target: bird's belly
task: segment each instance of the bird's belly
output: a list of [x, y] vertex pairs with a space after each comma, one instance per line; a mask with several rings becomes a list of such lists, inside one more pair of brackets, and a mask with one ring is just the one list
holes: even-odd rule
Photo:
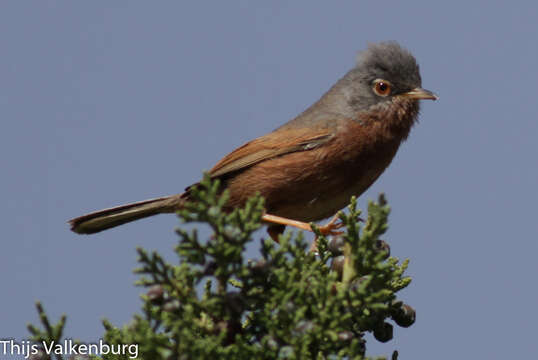
[[308, 182], [300, 186], [296, 186], [293, 194], [288, 197], [291, 201], [281, 201], [277, 204], [269, 204], [268, 211], [275, 215], [307, 222], [314, 221], [318, 221], [332, 216], [349, 204], [352, 196], [360, 196], [379, 176], [383, 170], [369, 169], [370, 171], [358, 173], [351, 171], [346, 175], [346, 181], [336, 181], [329, 179], [316, 183]]

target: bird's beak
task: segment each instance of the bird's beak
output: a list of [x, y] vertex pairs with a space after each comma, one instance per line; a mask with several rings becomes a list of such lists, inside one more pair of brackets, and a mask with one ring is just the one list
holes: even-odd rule
[[401, 94], [401, 96], [406, 98], [413, 99], [425, 99], [438, 100], [439, 98], [436, 94], [428, 90], [421, 88], [416, 88], [412, 90]]

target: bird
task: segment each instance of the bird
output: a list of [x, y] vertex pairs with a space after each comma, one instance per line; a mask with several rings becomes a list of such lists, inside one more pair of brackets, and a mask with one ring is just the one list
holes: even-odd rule
[[[220, 180], [221, 188], [229, 191], [229, 198], [224, 209], [230, 211], [245, 204], [247, 199], [258, 193], [265, 199], [263, 219], [270, 237], [277, 241], [287, 225], [312, 232], [310, 223], [333, 217], [327, 224], [319, 227], [321, 234], [337, 234], [340, 225], [334, 215], [348, 204], [352, 196], [359, 196], [375, 182], [392, 161], [400, 146], [408, 137], [412, 127], [417, 123], [421, 100], [438, 100], [437, 94], [423, 88], [418, 63], [411, 53], [393, 40], [370, 44], [358, 54], [355, 66], [341, 78], [317, 101], [293, 119], [269, 133], [246, 143], [222, 158], [209, 172], [211, 178]], [[72, 232], [82, 234], [92, 234], [143, 218], [163, 213], [174, 213], [181, 209], [190, 196], [189, 187], [182, 193], [137, 202], [97, 211], [69, 220]]]

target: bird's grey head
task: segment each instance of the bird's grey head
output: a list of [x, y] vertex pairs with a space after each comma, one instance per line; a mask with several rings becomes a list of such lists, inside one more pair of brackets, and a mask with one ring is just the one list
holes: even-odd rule
[[413, 55], [395, 42], [382, 42], [375, 44], [370, 44], [368, 48], [359, 54], [356, 66], [352, 69], [342, 78], [317, 102], [291, 121], [279, 128], [301, 127], [309, 124], [313, 121], [329, 123], [337, 118], [357, 119], [363, 114], [380, 116], [385, 114], [384, 109], [396, 113], [402, 113], [397, 109], [403, 105], [406, 105], [405, 115], [413, 119], [418, 113], [418, 99], [437, 99], [437, 95], [421, 88], [421, 79], [418, 65]]
[[396, 97], [408, 99], [414, 101], [421, 99], [437, 99], [434, 94], [421, 88], [421, 78], [418, 65], [413, 55], [397, 43], [391, 41], [372, 44], [365, 50], [359, 53], [356, 66], [343, 77], [334, 88], [335, 92], [344, 99], [346, 107], [355, 114], [379, 106], [390, 105]]

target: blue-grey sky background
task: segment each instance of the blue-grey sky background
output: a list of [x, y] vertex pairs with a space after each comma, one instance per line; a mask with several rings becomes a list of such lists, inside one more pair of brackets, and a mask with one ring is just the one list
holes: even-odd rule
[[[361, 207], [384, 191], [393, 209], [387, 238], [394, 256], [411, 259], [408, 273], [414, 281], [400, 296], [417, 310], [417, 321], [410, 329], [395, 328], [394, 340], [383, 345], [368, 337], [369, 355], [388, 355], [397, 348], [402, 359], [505, 358], [530, 358], [538, 352], [536, 337], [538, 293], [537, 273], [538, 102], [536, 98], [538, 79], [538, 3], [531, 1], [443, 1], [368, 2], [364, 1], [239, 1], [157, 2], [3, 1], [0, 5], [0, 181], [2, 245], [0, 256], [2, 280], [0, 338], [27, 339], [26, 323], [38, 323], [33, 303], [39, 298], [55, 322], [63, 312], [68, 314], [66, 335], [91, 342], [103, 335], [101, 320], [104, 316], [120, 327], [139, 311], [142, 288], [135, 287], [136, 245], [157, 250], [172, 259], [177, 218], [163, 215], [88, 237], [72, 234], [65, 221], [86, 212], [137, 200], [180, 192], [229, 151], [249, 140], [273, 130], [309, 106], [354, 64], [356, 54], [370, 42], [394, 39], [414, 53], [420, 65], [424, 87], [440, 94], [440, 101], [423, 103], [420, 120], [388, 169], [360, 200]], [[256, 258], [257, 245], [247, 255]]]

